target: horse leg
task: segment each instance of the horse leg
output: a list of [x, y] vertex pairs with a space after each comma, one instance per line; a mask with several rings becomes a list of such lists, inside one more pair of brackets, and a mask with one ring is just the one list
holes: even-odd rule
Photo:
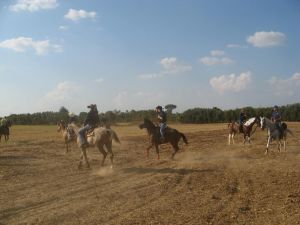
[[245, 133], [244, 134], [244, 138], [243, 143], [245, 146], [246, 138], [247, 137]]
[[277, 147], [279, 154], [281, 151], [281, 140], [279, 139], [277, 139]]
[[234, 132], [232, 135], [232, 143], [235, 144], [234, 138], [235, 134]]
[[110, 155], [111, 165], [111, 169], [113, 167], [113, 163], [114, 155], [112, 151], [112, 142], [110, 142], [106, 144], [106, 147]]
[[153, 144], [150, 145], [150, 146], [146, 148], [145, 154], [147, 159], [149, 159], [149, 151], [153, 146]]
[[89, 168], [90, 168], [90, 167], [87, 156], [86, 152], [86, 148], [82, 147], [81, 150], [82, 150], [83, 158], [86, 164], [86, 167]]
[[171, 143], [172, 147], [173, 145], [174, 151], [172, 154], [171, 158], [174, 159], [175, 154], [176, 154], [179, 149], [178, 142], [176, 143]]
[[268, 151], [271, 140], [271, 136], [269, 136], [268, 139], [266, 149], [265, 154], [268, 154]]
[[228, 145], [231, 145], [231, 139], [233, 144], [234, 142], [234, 138], [233, 140], [234, 134], [229, 134], [228, 137]]
[[103, 166], [106, 158], [107, 156], [107, 152], [103, 149], [103, 145], [101, 144], [98, 145], [98, 150], [99, 150], [101, 154], [102, 152], [103, 158], [102, 159], [101, 166]]
[[159, 149], [158, 144], [155, 144], [155, 147], [157, 155], [157, 159], [160, 160]]
[[81, 169], [82, 167], [83, 153], [81, 149], [80, 161], [79, 162], [78, 169]]

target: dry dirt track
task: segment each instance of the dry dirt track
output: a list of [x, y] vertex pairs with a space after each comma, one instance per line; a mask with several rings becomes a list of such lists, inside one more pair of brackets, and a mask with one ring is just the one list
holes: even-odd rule
[[[114, 127], [121, 139], [122, 145], [114, 144], [115, 166], [113, 170], [108, 167], [100, 168], [100, 156], [96, 149], [89, 149], [90, 169], [77, 170], [79, 152], [75, 145], [70, 153], [65, 154], [61, 140], [54, 127], [13, 127], [11, 140], [8, 144], [0, 143], [0, 224], [89, 224], [238, 224], [300, 224], [300, 123], [288, 124], [295, 133], [295, 137], [289, 137], [288, 152], [278, 154], [274, 145], [271, 146], [272, 152], [267, 156], [263, 155], [266, 141], [266, 133], [258, 130], [254, 136], [252, 145], [242, 146], [240, 137], [235, 140], [239, 143], [231, 147], [226, 145], [227, 137], [225, 125], [199, 125], [193, 127], [178, 125], [179, 130], [186, 132], [190, 146], [180, 145], [185, 149], [179, 153], [174, 161], [169, 160], [171, 150], [169, 146], [161, 146], [161, 160], [157, 161], [153, 150], [148, 161], [143, 157], [147, 141], [145, 131], [140, 131], [133, 127]], [[34, 136], [39, 136], [41, 140], [34, 140]]]

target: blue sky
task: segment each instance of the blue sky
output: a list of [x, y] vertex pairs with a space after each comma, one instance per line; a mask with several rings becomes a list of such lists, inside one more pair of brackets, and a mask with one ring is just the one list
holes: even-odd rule
[[284, 105], [300, 101], [300, 70], [300, 2], [296, 0], [254, 0], [250, 1], [236, 0], [190, 0], [186, 1], [178, 0], [129, 0], [125, 1], [77, 0], [0, 0], [0, 116], [16, 113], [29, 113], [41, 111], [56, 111], [62, 106], [76, 113], [87, 110], [87, 104], [96, 103], [100, 112], [111, 110], [152, 109], [157, 105], [176, 104], [178, 112], [195, 107], [218, 107], [224, 109], [248, 106], [271, 106], [275, 104]]

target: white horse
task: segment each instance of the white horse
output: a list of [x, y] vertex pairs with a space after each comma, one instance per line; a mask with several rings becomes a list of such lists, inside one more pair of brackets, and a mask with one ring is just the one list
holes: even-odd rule
[[287, 133], [290, 133], [293, 137], [293, 135], [292, 131], [287, 128], [287, 124], [286, 123], [282, 123], [282, 130], [283, 128], [282, 135], [280, 131], [276, 126], [275, 123], [274, 123], [269, 119], [265, 117], [260, 117], [261, 130], [262, 129], [267, 128], [268, 132], [268, 139], [265, 154], [269, 154], [268, 153], [269, 146], [272, 140], [276, 140], [278, 152], [282, 151], [281, 150], [282, 144], [281, 140], [283, 140], [283, 147], [286, 152], [286, 143]]
[[[101, 164], [102, 167], [103, 165], [108, 153], [110, 154], [111, 166], [112, 168], [113, 164], [113, 160], [114, 156], [112, 149], [112, 140], [117, 141], [115, 142], [120, 143], [120, 141], [116, 133], [116, 132], [111, 129], [100, 127], [98, 127], [94, 129], [92, 133], [87, 135], [87, 141], [90, 147], [97, 147], [100, 152], [102, 153], [103, 157]], [[80, 161], [78, 166], [79, 170], [82, 166], [82, 165], [83, 160], [88, 168], [90, 167], [87, 156], [86, 151], [86, 147], [82, 147], [79, 138], [79, 133], [78, 135], [79, 128], [73, 123], [68, 125], [69, 129], [72, 129], [75, 133], [77, 137], [77, 143], [79, 147], [81, 150], [81, 154]], [[105, 151], [104, 146], [106, 147], [107, 151]]]

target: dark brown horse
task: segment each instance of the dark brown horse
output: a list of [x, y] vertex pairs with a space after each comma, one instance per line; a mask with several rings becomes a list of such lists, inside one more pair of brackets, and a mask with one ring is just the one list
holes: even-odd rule
[[1, 125], [0, 128], [0, 143], [1, 141], [2, 135], [4, 135], [5, 142], [7, 142], [9, 139], [10, 132], [9, 131], [10, 126], [11, 128], [12, 122], [9, 120], [8, 120], [5, 125]]
[[188, 142], [184, 134], [180, 132], [175, 129], [167, 127], [165, 130], [165, 138], [164, 142], [161, 142], [160, 137], [160, 131], [159, 127], [153, 124], [150, 120], [145, 118], [143, 123], [139, 125], [140, 129], [144, 129], [143, 128], [147, 129], [147, 131], [149, 136], [150, 146], [146, 149], [147, 159], [149, 156], [149, 151], [154, 145], [156, 150], [157, 155], [157, 159], [160, 159], [159, 150], [158, 146], [161, 144], [166, 143], [170, 143], [174, 149], [174, 151], [172, 154], [172, 160], [179, 149], [178, 143], [180, 140], [182, 138], [186, 145]]

